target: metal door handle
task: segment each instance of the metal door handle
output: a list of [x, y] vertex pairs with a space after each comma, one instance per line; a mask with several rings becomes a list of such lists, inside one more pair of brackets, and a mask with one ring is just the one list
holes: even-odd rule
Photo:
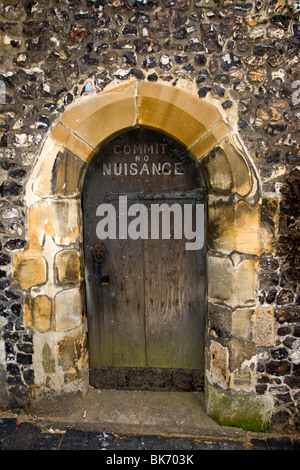
[[99, 245], [95, 245], [93, 248], [92, 253], [94, 260], [98, 262], [103, 262], [104, 260], [104, 250], [103, 246]]

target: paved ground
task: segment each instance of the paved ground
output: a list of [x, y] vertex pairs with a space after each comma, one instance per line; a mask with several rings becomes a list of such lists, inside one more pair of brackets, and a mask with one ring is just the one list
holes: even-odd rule
[[253, 438], [246, 442], [239, 442], [232, 439], [213, 439], [178, 437], [166, 437], [158, 435], [151, 435], [122, 437], [109, 433], [104, 433], [71, 428], [63, 429], [53, 429], [48, 427], [44, 428], [30, 422], [24, 422], [18, 423], [17, 418], [0, 418], [0, 450], [100, 450], [121, 451], [125, 450], [134, 451], [139, 450], [162, 451], [187, 451], [212, 450], [300, 450], [300, 439], [294, 438], [287, 436]]
[[237, 451], [248, 450], [252, 451], [263, 450], [300, 450], [300, 437], [267, 433], [253, 433], [236, 428], [220, 426], [205, 414], [204, 396], [198, 393], [136, 392], [91, 389], [83, 401], [77, 399], [57, 400], [53, 402], [46, 396], [29, 415], [21, 411], [13, 413], [0, 412], [0, 450], [12, 451], [17, 450], [107, 450], [114, 454], [123, 451], [155, 451], [159, 453], [184, 451], [190, 455], [198, 455], [201, 450], [232, 450]]

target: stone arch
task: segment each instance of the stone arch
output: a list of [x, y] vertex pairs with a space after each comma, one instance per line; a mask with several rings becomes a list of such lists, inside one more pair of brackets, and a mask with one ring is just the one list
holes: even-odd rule
[[[82, 288], [84, 275], [82, 248], [81, 192], [84, 173], [90, 162], [101, 146], [116, 135], [138, 126], [149, 128], [165, 133], [182, 143], [200, 162], [207, 179], [209, 195], [208, 246], [208, 303], [206, 396], [208, 413], [221, 422], [220, 402], [229, 396], [239, 394], [250, 396], [252, 414], [257, 412], [257, 398], [254, 392], [256, 345], [251, 328], [256, 301], [256, 289], [258, 262], [261, 253], [270, 250], [272, 241], [268, 235], [268, 228], [261, 225], [261, 204], [258, 180], [255, 169], [231, 127], [225, 122], [217, 108], [207, 101], [188, 91], [168, 85], [134, 80], [94, 95], [83, 97], [68, 107], [47, 137], [27, 185], [26, 196], [28, 219], [28, 248], [16, 254], [14, 261], [14, 279], [25, 292], [24, 311], [25, 323], [34, 329], [35, 354], [33, 358], [35, 371], [35, 385], [40, 388], [46, 383], [57, 393], [65, 392], [76, 383], [86, 383], [88, 362], [85, 341], [86, 329]], [[259, 415], [264, 424], [270, 407], [265, 396], [259, 400], [265, 412]], [[237, 313], [245, 320], [242, 327], [238, 328]], [[235, 414], [232, 410], [230, 418], [235, 425]], [[220, 328], [229, 334], [217, 333]], [[225, 409], [232, 409], [228, 402]]]

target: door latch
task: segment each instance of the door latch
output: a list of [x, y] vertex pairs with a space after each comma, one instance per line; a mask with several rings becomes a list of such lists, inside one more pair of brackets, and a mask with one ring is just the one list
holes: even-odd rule
[[92, 253], [94, 260], [98, 262], [103, 262], [104, 260], [104, 251], [103, 246], [99, 245], [95, 245], [93, 248]]

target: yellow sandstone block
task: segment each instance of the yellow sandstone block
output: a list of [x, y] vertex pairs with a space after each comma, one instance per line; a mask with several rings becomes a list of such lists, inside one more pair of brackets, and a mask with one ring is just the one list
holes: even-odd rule
[[14, 257], [13, 261], [14, 267], [14, 280], [20, 285], [21, 289], [27, 289], [33, 286], [44, 284], [46, 282], [47, 274], [46, 267], [46, 262], [42, 255], [41, 251], [37, 250], [26, 250], [26, 251], [17, 253]]
[[50, 298], [45, 295], [39, 295], [33, 299], [32, 304], [32, 311], [33, 327], [41, 331], [47, 331], [51, 328], [52, 308], [52, 302]]
[[81, 278], [81, 271], [79, 253], [75, 250], [62, 250], [56, 254], [55, 259], [55, 266], [56, 282], [61, 285], [77, 283]]

